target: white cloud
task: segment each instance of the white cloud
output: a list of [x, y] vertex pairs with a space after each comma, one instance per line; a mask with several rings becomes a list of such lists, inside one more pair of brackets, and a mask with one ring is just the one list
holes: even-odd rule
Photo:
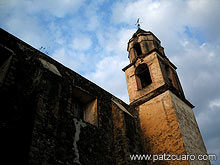
[[98, 26], [100, 26], [100, 22], [101, 16], [99, 15], [101, 15], [99, 11], [98, 12], [98, 7], [100, 3], [101, 2], [97, 2], [98, 1], [88, 4], [87, 2], [86, 7], [86, 9], [84, 11], [85, 16], [87, 20], [86, 22], [85, 29], [89, 30], [90, 31], [97, 30], [97, 28], [101, 28]]
[[92, 42], [89, 36], [82, 35], [78, 35], [80, 36], [75, 37], [72, 42], [71, 45], [72, 48], [77, 51], [83, 51], [87, 50], [91, 47], [92, 43]]
[[209, 103], [209, 107], [212, 109], [213, 108], [220, 108], [220, 98], [216, 98], [218, 99], [211, 100]]
[[127, 56], [126, 55], [128, 54], [127, 49], [127, 45], [128, 41], [132, 35], [136, 30], [137, 29], [128, 29], [124, 28], [118, 29], [113, 28], [106, 32], [104, 32], [102, 31], [97, 33], [98, 41], [101, 47], [106, 51], [105, 53], [113, 52], [115, 56], [115, 54], [120, 54], [120, 56], [126, 58], [127, 60]]
[[90, 15], [89, 18], [89, 23], [88, 21], [86, 29], [93, 31], [94, 30], [100, 25], [98, 17], [95, 15]]
[[26, 12], [29, 14], [39, 13], [42, 12], [46, 12], [52, 15], [53, 16], [59, 17], [63, 17], [68, 14], [73, 13], [79, 9], [84, 2], [84, 0], [61, 0], [63, 1], [57, 0], [46, 0], [42, 1], [38, 0], [22, 0], [18, 2], [20, 3], [13, 3], [16, 1], [13, 1], [11, 4], [10, 2], [8, 3], [13, 5], [10, 6], [17, 9], [20, 8], [21, 8], [25, 9], [25, 13]]
[[125, 66], [129, 64], [128, 57], [127, 47], [127, 43], [129, 39], [135, 31], [134, 29], [127, 29], [123, 28], [119, 30], [113, 29], [112, 30], [104, 33], [103, 32], [97, 33], [98, 35], [98, 40], [101, 48], [103, 49], [101, 59], [95, 66], [95, 71], [86, 74], [86, 78], [87, 77], [102, 87], [123, 100], [128, 103], [128, 96], [124, 72], [122, 70]]
[[63, 47], [56, 50], [54, 52], [51, 56], [56, 60], [58, 61], [67, 67], [72, 69], [73, 70], [77, 72], [82, 72], [88, 69], [84, 66], [88, 66], [88, 61], [85, 54], [81, 53], [77, 53], [68, 49], [67, 47]]
[[77, 64], [75, 60], [72, 60], [72, 58], [66, 50], [67, 49], [62, 48], [57, 50], [53, 53], [52, 57], [56, 60], [68, 67], [71, 68], [75, 68], [73, 67]]
[[[141, 18], [142, 23], [142, 27], [147, 30], [152, 30], [154, 33], [159, 34], [159, 38], [165, 41], [169, 38], [170, 42], [173, 37], [173, 43], [171, 44], [175, 44], [174, 41], [177, 42], [175, 37], [176, 33], [184, 33], [184, 26], [192, 27], [202, 31], [204, 36], [217, 40], [219, 39], [220, 35], [218, 32], [220, 26], [219, 22], [220, 14], [218, 6], [220, 6], [220, 1], [216, 0], [208, 1], [201, 0], [185, 1], [180, 1], [166, 0], [160, 1], [146, 0], [130, 1], [121, 1], [115, 4], [113, 8], [113, 12], [112, 19], [114, 23], [127, 23], [133, 25], [137, 18]], [[175, 35], [173, 36], [173, 32]], [[179, 35], [177, 39], [179, 39]]]
[[220, 2], [219, 0], [213, 0], [209, 1], [203, 0], [190, 0], [192, 1], [187, 1], [188, 4], [187, 19], [188, 17], [187, 21], [190, 25], [201, 28], [204, 30], [203, 32], [205, 36], [206, 36], [213, 41], [214, 40], [219, 39], [220, 35], [218, 32], [220, 28], [220, 23], [219, 25], [220, 18], [220, 14], [219, 10]]
[[52, 41], [48, 37], [46, 31], [43, 30], [43, 28], [38, 21], [38, 19], [30, 17], [27, 17], [20, 13], [16, 15], [5, 21], [4, 28], [8, 29], [9, 32], [20, 38], [24, 41], [30, 44], [34, 47], [38, 49], [39, 48], [42, 46], [48, 45], [48, 42]]
[[127, 65], [127, 61], [122, 61], [120, 57], [118, 56], [110, 56], [102, 59], [96, 66], [96, 71], [88, 74], [88, 75], [85, 76], [87, 77], [91, 80], [99, 85], [108, 91], [112, 91], [110, 92], [115, 95], [124, 100], [124, 101], [128, 103], [128, 97], [126, 88], [125, 84], [126, 84], [125, 80], [125, 76], [123, 72], [122, 73], [122, 68], [126, 66]]
[[[137, 18], [141, 18], [141, 27], [145, 30], [151, 30], [161, 41], [167, 56], [178, 68], [178, 73], [186, 96], [196, 107], [194, 111], [209, 151], [220, 153], [216, 149], [218, 139], [220, 135], [218, 135], [219, 129], [215, 126], [220, 125], [218, 112], [219, 106], [220, 58], [219, 54], [220, 50], [220, 35], [219, 31], [220, 27], [220, 11], [219, 13], [220, 0], [214, 0], [209, 1], [201, 0], [180, 1], [166, 0], [123, 0], [115, 3], [102, 1], [89, 2], [77, 0], [66, 0], [62, 1], [58, 0], [47, 0], [43, 1], [37, 0], [2, 0], [0, 3], [0, 25], [9, 31], [36, 47], [51, 45], [53, 49], [51, 56], [65, 65], [78, 72], [84, 72], [84, 75], [99, 85], [125, 101], [128, 102], [128, 98], [124, 73], [120, 70], [129, 63], [127, 56], [127, 43], [129, 39], [135, 31], [135, 23]], [[110, 10], [111, 7], [113, 12], [105, 12]]]

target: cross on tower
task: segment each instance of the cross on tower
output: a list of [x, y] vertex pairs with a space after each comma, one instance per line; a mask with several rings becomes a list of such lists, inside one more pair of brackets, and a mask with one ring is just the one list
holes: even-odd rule
[[140, 28], [140, 24], [143, 22], [140, 22], [140, 18], [138, 18], [136, 24], [134, 25], [137, 25], [138, 29]]

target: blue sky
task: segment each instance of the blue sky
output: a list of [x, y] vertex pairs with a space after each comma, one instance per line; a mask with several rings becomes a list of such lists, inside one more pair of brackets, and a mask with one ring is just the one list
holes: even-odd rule
[[[220, 132], [219, 128], [220, 124], [220, 71], [220, 14], [219, 10], [220, 4], [220, 0], [129, 0], [122, 0], [118, 1], [102, 0], [90, 1], [83, 0], [0, 0], [0, 27], [6, 30], [36, 48], [45, 47], [40, 50], [58, 61], [89, 79], [128, 103], [128, 96], [124, 73], [120, 70], [129, 63], [127, 56], [127, 43], [129, 39], [136, 30], [135, 24], [138, 17], [142, 23], [141, 28], [145, 30], [150, 30], [159, 38], [167, 56], [178, 68], [177, 70], [186, 96], [196, 107], [194, 111], [207, 148], [209, 153], [215, 153], [220, 157]], [[220, 164], [219, 160], [212, 164]]]

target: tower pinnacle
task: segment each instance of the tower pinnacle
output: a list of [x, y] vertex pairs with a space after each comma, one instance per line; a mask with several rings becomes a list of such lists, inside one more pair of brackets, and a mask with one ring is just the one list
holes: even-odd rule
[[140, 18], [138, 18], [136, 23], [135, 26], [136, 24], [139, 30], [140, 28], [140, 24], [143, 22], [140, 22]]

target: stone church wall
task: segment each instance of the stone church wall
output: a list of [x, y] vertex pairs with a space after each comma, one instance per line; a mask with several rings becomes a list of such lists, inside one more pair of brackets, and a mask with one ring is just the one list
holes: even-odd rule
[[1, 51], [0, 62], [0, 99], [1, 103], [0, 118], [1, 145], [2, 161], [8, 162], [8, 164], [51, 164], [55, 165], [82, 164], [138, 164], [144, 162], [131, 162], [129, 159], [129, 153], [142, 153], [142, 146], [139, 134], [139, 127], [137, 118], [129, 114], [112, 101], [113, 97], [120, 105], [132, 113], [131, 107], [88, 80], [23, 42], [1, 29], [0, 30], [0, 47]]

